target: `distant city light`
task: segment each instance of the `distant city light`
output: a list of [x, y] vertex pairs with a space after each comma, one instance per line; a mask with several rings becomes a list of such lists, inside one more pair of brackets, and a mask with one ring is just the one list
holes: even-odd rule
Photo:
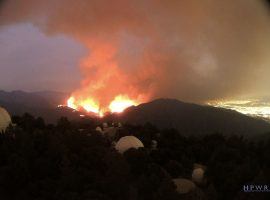
[[234, 101], [220, 101], [210, 102], [207, 104], [216, 107], [224, 108], [234, 110], [244, 114], [249, 115], [255, 117], [263, 118], [269, 121], [270, 121], [270, 102], [263, 102], [259, 100], [238, 100]]

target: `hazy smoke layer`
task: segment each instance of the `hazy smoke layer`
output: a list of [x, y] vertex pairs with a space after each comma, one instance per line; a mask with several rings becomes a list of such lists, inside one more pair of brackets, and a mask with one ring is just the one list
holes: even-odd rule
[[82, 97], [90, 95], [99, 99], [104, 106], [114, 97], [119, 94], [127, 94], [131, 97], [143, 100], [158, 97], [172, 97], [190, 101], [202, 101], [240, 95], [261, 95], [266, 93], [270, 83], [270, 23], [269, 11], [264, 1], [258, 0], [228, 0], [224, 1], [212, 0], [107, 0], [7, 0], [1, 8], [0, 25], [29, 21], [36, 25], [49, 35], [63, 33], [75, 38], [89, 48], [89, 57], [82, 59], [80, 68], [84, 76], [81, 87], [75, 94]]

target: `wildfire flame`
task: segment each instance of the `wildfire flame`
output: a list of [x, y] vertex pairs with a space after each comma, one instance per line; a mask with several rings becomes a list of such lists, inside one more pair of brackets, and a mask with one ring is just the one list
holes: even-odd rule
[[75, 104], [75, 98], [74, 97], [70, 97], [67, 101], [67, 106], [73, 109], [77, 110], [78, 106], [76, 105]]
[[132, 100], [131, 101], [128, 97], [120, 95], [116, 97], [115, 98], [111, 103], [110, 102], [109, 108], [112, 113], [118, 113], [122, 112], [127, 108], [131, 106], [137, 105], [139, 104]]
[[121, 67], [123, 63], [119, 62], [118, 57], [118, 48], [115, 42], [99, 40], [89, 40], [87, 45], [90, 45], [91, 53], [81, 61], [80, 65], [84, 76], [79, 89], [75, 90], [67, 101], [67, 106], [76, 110], [82, 110], [90, 113], [94, 113], [98, 116], [102, 117], [106, 112], [117, 113], [123, 112], [128, 107], [147, 101], [151, 95], [150, 91], [146, 90], [142, 92], [140, 87], [136, 85], [150, 75], [155, 73], [150, 70], [146, 70], [142, 66], [140, 69], [140, 75], [136, 76], [136, 80], [132, 79], [130, 72], [123, 67]]
[[135, 106], [138, 105], [138, 102], [134, 100], [132, 100], [126, 95], [118, 95], [112, 100], [108, 106], [104, 108], [99, 105], [98, 101], [93, 100], [95, 99], [88, 98], [84, 100], [78, 100], [73, 96], [70, 97], [67, 101], [67, 106], [75, 110], [82, 110], [82, 109], [88, 112], [94, 113], [100, 117], [102, 117], [104, 116], [104, 112], [119, 113], [123, 112], [125, 109], [131, 106]]
[[97, 103], [92, 99], [87, 99], [83, 101], [80, 103], [80, 106], [84, 108], [87, 112], [99, 113], [100, 112], [99, 109], [99, 104]]

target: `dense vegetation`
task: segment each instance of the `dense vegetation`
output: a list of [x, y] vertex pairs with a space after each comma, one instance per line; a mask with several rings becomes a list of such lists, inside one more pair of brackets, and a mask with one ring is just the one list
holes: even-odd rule
[[[30, 200], [80, 200], [97, 199], [112, 200], [143, 199], [147, 200], [156, 199], [165, 200], [190, 199], [265, 199], [268, 193], [242, 193], [243, 184], [250, 183], [269, 184], [270, 176], [270, 140], [250, 141], [238, 136], [225, 137], [217, 133], [209, 135], [196, 137], [185, 137], [175, 130], [166, 130], [160, 131], [151, 125], [137, 126], [125, 125], [118, 131], [116, 139], [122, 136], [133, 134], [144, 143], [145, 147], [137, 150], [131, 149], [121, 155], [112, 147], [110, 139], [95, 131], [95, 126], [101, 122], [88, 119], [78, 122], [70, 122], [65, 118], [61, 118], [56, 126], [52, 125], [46, 125], [42, 119], [26, 114], [22, 117], [14, 117], [13, 120], [17, 125], [1, 135], [0, 142], [0, 199], [7, 200], [11, 199]], [[194, 163], [200, 163], [207, 166], [205, 183], [198, 186], [195, 192], [183, 195], [177, 193], [171, 179], [179, 177], [190, 178]], [[156, 140], [159, 147], [155, 150], [151, 150], [151, 140]]]

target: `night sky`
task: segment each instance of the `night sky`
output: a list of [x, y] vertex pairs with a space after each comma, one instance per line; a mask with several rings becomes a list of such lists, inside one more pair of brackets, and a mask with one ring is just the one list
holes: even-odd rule
[[117, 0], [113, 6], [105, 0], [82, 1], [65, 0], [7, 0], [2, 3], [0, 14], [0, 89], [7, 90], [24, 90], [28, 91], [51, 90], [73, 92], [79, 96], [85, 96], [86, 93], [98, 97], [102, 95], [105, 101], [120, 93], [126, 93], [135, 98], [171, 97], [191, 101], [202, 101], [225, 98], [250, 97], [268, 96], [270, 68], [270, 27], [269, 6], [263, 0], [230, 0], [226, 1], [206, 0], [202, 1], [190, 0], [165, 2], [152, 0], [147, 2], [141, 1], [129, 1]]
[[81, 76], [77, 66], [80, 59], [85, 54], [86, 50], [83, 46], [78, 43], [71, 38], [63, 35], [57, 35], [50, 37], [47, 36], [36, 27], [29, 23], [22, 23], [8, 26], [2, 26], [0, 33], [0, 63], [1, 67], [0, 80], [1, 89], [8, 90], [16, 90], [20, 89], [30, 91], [48, 90], [65, 91], [69, 91], [77, 86], [78, 87]]

